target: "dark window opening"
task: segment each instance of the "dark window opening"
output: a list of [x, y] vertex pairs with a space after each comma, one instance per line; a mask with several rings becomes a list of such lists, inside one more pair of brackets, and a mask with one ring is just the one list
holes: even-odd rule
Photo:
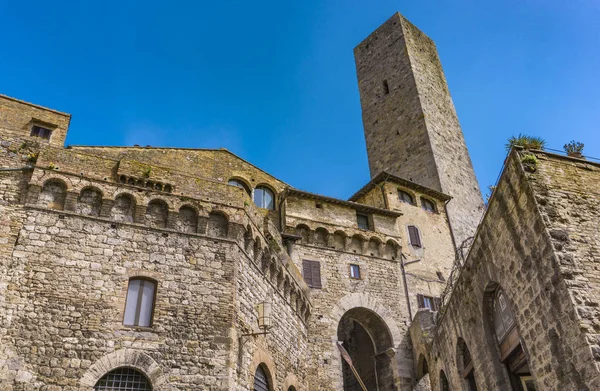
[[422, 248], [422, 244], [419, 231], [417, 227], [412, 225], [408, 227], [409, 238], [410, 244], [414, 247]]
[[400, 201], [401, 201], [408, 204], [413, 205], [415, 204], [414, 199], [412, 195], [402, 190], [398, 190], [398, 194]]
[[243, 181], [236, 179], [231, 178], [228, 182], [229, 185], [235, 186], [241, 188], [249, 195], [251, 194], [251, 192], [249, 188]]
[[316, 261], [307, 260], [303, 260], [303, 276], [306, 283], [309, 287], [314, 288], [322, 288], [320, 266], [320, 262]]
[[445, 279], [442, 273], [438, 271], [436, 273], [439, 280], [443, 282], [445, 282]]
[[350, 264], [349, 270], [350, 272], [350, 277], [354, 279], [361, 279], [360, 266], [355, 264]]
[[421, 198], [421, 202], [422, 206], [423, 209], [429, 212], [436, 212], [436, 210], [434, 202], [430, 200], [425, 198]]
[[34, 137], [38, 137], [44, 139], [49, 140], [51, 136], [52, 132], [52, 130], [38, 125], [33, 125], [30, 136]]
[[390, 90], [389, 89], [389, 85], [387, 81], [388, 80], [383, 80], [383, 91], [385, 95], [389, 94]]
[[253, 391], [269, 391], [271, 387], [270, 386], [270, 382], [267, 373], [262, 364], [257, 367], [255, 374], [254, 379]]
[[370, 228], [369, 219], [369, 215], [357, 214], [357, 220], [358, 228], [360, 229], [369, 230]]
[[132, 368], [126, 367], [120, 367], [106, 374], [98, 381], [94, 387], [94, 391], [103, 390], [137, 391], [152, 391], [152, 387], [149, 380], [140, 372]]

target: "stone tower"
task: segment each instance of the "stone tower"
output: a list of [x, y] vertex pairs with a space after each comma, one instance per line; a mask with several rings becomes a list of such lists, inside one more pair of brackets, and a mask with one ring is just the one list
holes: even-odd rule
[[453, 196], [447, 207], [454, 235], [457, 245], [474, 234], [483, 210], [483, 200], [443, 72], [434, 42], [401, 15], [398, 12], [355, 48], [355, 57], [362, 109], [363, 120], [371, 177], [386, 172]]

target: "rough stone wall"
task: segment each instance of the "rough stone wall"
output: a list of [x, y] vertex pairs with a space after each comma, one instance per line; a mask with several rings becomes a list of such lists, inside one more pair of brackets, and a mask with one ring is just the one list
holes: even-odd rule
[[[570, 293], [570, 299], [577, 312], [580, 330], [585, 334], [585, 338], [591, 349], [597, 364], [600, 365], [600, 281], [596, 263], [600, 260], [600, 239], [599, 235], [600, 217], [600, 164], [543, 153], [536, 153], [538, 163], [536, 173], [529, 175], [530, 183], [535, 193], [536, 203], [541, 213], [557, 257], [561, 274]], [[564, 354], [559, 347], [555, 345], [556, 353]]]
[[[235, 338], [233, 351], [236, 359], [235, 383], [231, 390], [253, 390], [254, 373], [258, 364], [262, 363], [267, 366], [273, 390], [286, 390], [291, 385], [300, 390], [308, 390], [308, 379], [309, 368], [306, 364], [308, 360], [308, 329], [306, 325], [307, 318], [305, 304], [299, 304], [297, 289], [286, 288], [286, 278], [283, 271], [286, 267], [276, 259], [264, 261], [264, 251], [260, 249], [257, 255], [249, 251], [245, 254], [240, 250], [240, 261], [237, 265], [237, 315], [234, 334]], [[259, 332], [256, 305], [264, 301], [272, 302], [272, 326], [266, 335], [252, 336], [241, 336], [246, 334]]]
[[[124, 225], [113, 228], [110, 223], [72, 215], [61, 215], [57, 212], [28, 208], [27, 217], [11, 260], [4, 316], [3, 344], [14, 347], [16, 354], [11, 360], [17, 378], [11, 383], [12, 373], [3, 373], [3, 383], [20, 389], [23, 385], [19, 378], [28, 380], [24, 383], [35, 387], [46, 386], [68, 390], [77, 388], [87, 369], [107, 355], [121, 349], [139, 349], [154, 359], [169, 376], [169, 384], [179, 389], [192, 388], [198, 384], [214, 384], [217, 389], [228, 390], [227, 363], [231, 341], [227, 337], [233, 318], [233, 260], [231, 256], [235, 243], [173, 234], [166, 237], [159, 231]], [[154, 319], [152, 328], [134, 328], [123, 326], [122, 322], [128, 279], [135, 276], [151, 277], [158, 282]]]
[[[417, 261], [406, 266], [406, 275], [412, 315], [416, 314], [418, 307], [417, 294], [433, 297], [437, 297], [441, 294], [451, 270], [455, 257], [453, 240], [445, 208], [445, 201], [415, 189], [399, 185], [391, 181], [386, 181], [378, 185], [356, 201], [362, 203], [373, 203], [383, 205], [393, 211], [397, 211], [401, 213], [396, 220], [396, 226], [405, 263]], [[413, 246], [409, 241], [408, 226], [414, 226], [418, 228], [421, 241], [421, 247]], [[398, 195], [399, 189], [413, 196], [414, 204], [403, 202]], [[423, 209], [422, 204], [423, 197], [435, 204], [436, 212], [430, 212]], [[438, 276], [437, 272], [441, 273], [442, 279]]]
[[[444, 370], [452, 389], [460, 389], [466, 385], [458, 373], [457, 346], [459, 338], [463, 338], [473, 358], [475, 379], [479, 389], [494, 390], [511, 389], [505, 367], [501, 363], [489, 313], [494, 289], [499, 285], [505, 292], [515, 315], [516, 324], [536, 387], [541, 390], [594, 390], [600, 388], [596, 335], [597, 315], [586, 309], [594, 306], [593, 265], [597, 257], [597, 243], [594, 228], [586, 232], [587, 217], [592, 221], [598, 212], [597, 191], [598, 171], [596, 166], [539, 153], [536, 172], [525, 172], [519, 152], [513, 151], [491, 200], [464, 267], [440, 318], [432, 342], [417, 338], [418, 334], [427, 333], [428, 313], [420, 311], [412, 326], [415, 358], [422, 356], [427, 359], [433, 390], [439, 390], [440, 371]], [[596, 228], [598, 223], [588, 223]]]
[[450, 220], [458, 244], [474, 234], [483, 210], [483, 201], [434, 43], [400, 14], [396, 14], [354, 49], [369, 162], [372, 177], [385, 171], [435, 190], [441, 191], [454, 197], [448, 206]]
[[63, 145], [65, 140], [67, 131], [70, 121], [70, 115], [15, 99], [4, 95], [0, 95], [0, 131], [5, 139], [16, 138], [31, 139], [30, 136], [33, 124], [40, 124], [53, 130], [50, 140], [45, 140], [37, 139], [40, 143], [59, 147]]

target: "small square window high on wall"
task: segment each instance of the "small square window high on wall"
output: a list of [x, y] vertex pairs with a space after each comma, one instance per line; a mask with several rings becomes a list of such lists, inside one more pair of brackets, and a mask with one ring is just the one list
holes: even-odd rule
[[429, 212], [436, 212], [436, 210], [435, 203], [432, 201], [426, 198], [421, 198], [421, 204], [423, 209]]
[[369, 222], [369, 216], [367, 215], [357, 213], [357, 224], [359, 229], [362, 229], [367, 230], [371, 229]]
[[30, 136], [44, 139], [49, 140], [51, 136], [52, 132], [52, 130], [46, 127], [45, 127], [38, 125], [33, 125], [32, 128]]
[[355, 264], [350, 264], [349, 267], [350, 277], [354, 279], [361, 279], [361, 277], [360, 266]]
[[432, 311], [437, 311], [440, 309], [441, 305], [441, 299], [438, 297], [424, 296], [426, 295], [417, 294], [418, 308], [427, 308], [431, 310]]

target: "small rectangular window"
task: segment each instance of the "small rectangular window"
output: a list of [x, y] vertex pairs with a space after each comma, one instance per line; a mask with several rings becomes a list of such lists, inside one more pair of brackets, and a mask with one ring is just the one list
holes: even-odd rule
[[303, 276], [306, 283], [309, 287], [314, 288], [322, 288], [321, 280], [320, 263], [321, 262], [308, 260], [303, 260]]
[[427, 296], [419, 294], [417, 294], [418, 308], [427, 308], [431, 310], [432, 311], [437, 311], [441, 305], [441, 299], [436, 297]]
[[124, 320], [123, 324], [129, 326], [150, 327], [152, 323], [156, 286], [155, 282], [144, 279], [131, 279], [129, 282], [125, 308]]
[[410, 243], [413, 247], [418, 247], [418, 248], [422, 247], [422, 245], [418, 228], [415, 226], [408, 226], [408, 230]]
[[360, 266], [355, 264], [350, 264], [350, 277], [354, 279], [361, 279], [360, 268]]
[[443, 275], [440, 271], [437, 271], [436, 273], [439, 280], [443, 282], [445, 281], [445, 279]]
[[358, 228], [360, 229], [369, 230], [370, 228], [369, 219], [369, 215], [357, 214], [357, 220]]
[[32, 128], [30, 136], [49, 140], [51, 136], [52, 132], [53, 131], [49, 129], [38, 125], [33, 125]]
[[436, 212], [436, 208], [434, 202], [428, 199], [422, 197], [421, 200], [422, 208], [427, 211], [430, 212], [434, 213]]

